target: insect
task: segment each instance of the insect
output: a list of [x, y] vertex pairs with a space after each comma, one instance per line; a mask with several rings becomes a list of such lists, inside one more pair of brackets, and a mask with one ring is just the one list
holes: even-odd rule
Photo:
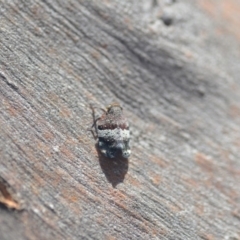
[[[115, 158], [120, 151], [124, 158], [128, 158], [130, 156], [131, 152], [129, 144], [130, 138], [129, 124], [127, 120], [123, 114], [123, 110], [121, 106], [117, 103], [111, 103], [106, 109], [101, 117], [94, 120], [94, 124], [98, 139], [98, 146], [102, 154], [103, 154], [107, 157], [111, 158]], [[95, 118], [94, 109], [93, 110], [94, 118]]]

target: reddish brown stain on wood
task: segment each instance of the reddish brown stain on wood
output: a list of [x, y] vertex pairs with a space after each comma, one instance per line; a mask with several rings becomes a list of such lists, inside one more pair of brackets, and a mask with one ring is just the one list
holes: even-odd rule
[[[238, 219], [239, 219], [240, 222], [240, 208], [236, 208], [233, 212], [232, 210], [232, 215]], [[238, 207], [239, 207], [239, 206], [238, 205]]]
[[39, 193], [41, 189], [46, 183], [46, 179], [45, 179], [37, 174], [34, 174], [32, 181], [31, 187], [33, 192], [35, 195], [39, 195]]
[[41, 150], [44, 155], [44, 157], [49, 157], [49, 159], [52, 155], [52, 151], [51, 146], [45, 145], [47, 144], [41, 141], [43, 140], [38, 139], [34, 140], [37, 142], [35, 143], [38, 150], [39, 150], [40, 152]]
[[237, 118], [240, 119], [240, 107], [237, 105], [231, 105], [229, 111], [230, 116], [237, 119]]
[[1, 103], [4, 108], [12, 117], [16, 117], [22, 114], [23, 114], [24, 110], [23, 106], [20, 104], [14, 101], [10, 101], [6, 98], [2, 98], [2, 99]]
[[24, 233], [25, 237], [29, 238], [31, 240], [37, 240], [36, 232], [34, 232], [34, 230], [31, 226], [32, 221], [33, 223], [32, 217], [29, 213], [25, 212], [21, 215], [21, 220], [24, 224]]
[[191, 188], [194, 187], [195, 188], [199, 186], [199, 182], [196, 180], [191, 178], [187, 178], [185, 177], [181, 179], [183, 180], [185, 185]]
[[99, 60], [101, 57], [101, 55], [99, 51], [95, 50], [91, 52], [91, 54], [94, 59]]
[[63, 118], [67, 118], [71, 117], [71, 113], [72, 114], [70, 109], [66, 107], [61, 106], [60, 113], [60, 114]]
[[122, 191], [114, 189], [111, 189], [110, 192], [111, 196], [116, 200], [121, 201], [126, 201], [128, 198]]
[[155, 155], [150, 155], [149, 160], [150, 161], [158, 165], [162, 168], [167, 168], [165, 167], [169, 166], [167, 162], [163, 159], [160, 158]]
[[205, 209], [203, 205], [199, 203], [200, 204], [196, 204], [194, 210], [195, 211], [197, 215], [201, 216], [205, 215], [204, 214]]
[[234, 145], [238, 148], [240, 149], [240, 138], [238, 138], [234, 140]]
[[127, 174], [125, 178], [125, 181], [132, 185], [136, 187], [140, 187], [141, 186], [141, 182], [136, 178], [132, 176], [129, 174]]
[[162, 179], [160, 175], [161, 174], [154, 174], [150, 176], [150, 178], [153, 184], [157, 186], [161, 183]]
[[24, 111], [19, 108], [20, 107], [15, 106], [11, 106], [7, 108], [8, 113], [13, 117], [17, 117], [20, 113], [21, 114], [22, 111]]
[[106, 240], [118, 240], [116, 238], [110, 235], [108, 235], [107, 237], [106, 235]]
[[227, 197], [228, 197], [228, 200], [234, 203], [236, 199], [240, 196], [239, 192], [237, 192], [233, 189], [228, 186], [224, 186], [224, 183], [219, 181], [219, 182], [214, 183], [214, 186], [222, 193]]
[[67, 210], [72, 210], [74, 213], [79, 215], [82, 212], [81, 207], [84, 197], [79, 195], [81, 194], [75, 189], [69, 187], [69, 189], [61, 189], [64, 190], [60, 193], [62, 193], [62, 201], [67, 203], [66, 206], [69, 209]]
[[48, 131], [44, 131], [42, 134], [45, 140], [50, 142], [51, 141], [55, 138], [54, 134], [52, 132], [51, 133], [49, 129]]
[[186, 50], [185, 49], [184, 53], [186, 57], [190, 60], [192, 60], [194, 57], [194, 53], [192, 51]]
[[214, 166], [209, 157], [201, 153], [197, 153], [195, 156], [195, 160], [200, 167], [205, 171], [209, 173], [212, 173], [214, 170]]
[[235, 0], [224, 0], [220, 1], [212, 0], [199, 0], [198, 2], [200, 7], [204, 9], [207, 13], [221, 24], [221, 27], [217, 30], [219, 33], [228, 34], [230, 33], [234, 35], [240, 40], [240, 27], [239, 29], [240, 21], [240, 14], [239, 16], [240, 9], [240, 5], [239, 1]]
[[216, 237], [215, 239], [214, 235], [207, 233], [200, 233], [200, 237], [205, 240], [216, 240]]
[[63, 176], [67, 175], [66, 174], [64, 170], [59, 167], [56, 167], [55, 171], [53, 172], [52, 173], [49, 177], [50, 182], [51, 180], [51, 185], [56, 188], [61, 185], [61, 183], [63, 180]]
[[61, 145], [59, 148], [60, 152], [64, 155], [66, 156], [64, 157], [66, 157], [70, 160], [74, 160], [75, 158], [75, 156], [69, 148], [65, 145]]
[[180, 213], [178, 212], [183, 211], [183, 209], [179, 206], [175, 204], [172, 204], [168, 203], [167, 207], [168, 205], [168, 208], [172, 211], [170, 212], [176, 213]]

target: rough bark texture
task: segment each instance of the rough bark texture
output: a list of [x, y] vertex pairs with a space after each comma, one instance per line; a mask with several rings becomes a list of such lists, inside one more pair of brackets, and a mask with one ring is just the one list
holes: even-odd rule
[[[74, 0], [6, 1], [0, 2], [0, 117], [0, 228], [1, 240], [24, 239], [197, 239], [213, 240], [226, 239], [236, 240], [240, 238], [240, 62], [240, 4], [238, 0], [167, 0], [151, 0], [80, 1]], [[132, 138], [132, 155], [128, 160], [118, 159], [114, 161], [101, 156], [95, 145], [96, 141], [88, 130], [93, 121], [90, 103], [99, 109], [113, 101], [120, 101], [131, 124]]]

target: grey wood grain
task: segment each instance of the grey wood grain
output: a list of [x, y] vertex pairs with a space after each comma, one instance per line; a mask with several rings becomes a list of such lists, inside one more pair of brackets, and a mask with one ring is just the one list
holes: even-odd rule
[[[0, 190], [9, 192], [0, 196], [0, 229], [1, 239], [190, 239], [240, 239], [240, 133], [240, 127], [239, 34], [236, 22], [214, 1], [126, 1], [76, 1], [52, 1], [48, 0], [34, 1], [5, 1], [0, 2], [0, 180]], [[99, 111], [113, 101], [117, 101], [122, 105], [131, 125], [132, 137], [131, 141], [132, 155], [127, 161], [118, 157], [115, 161], [102, 157], [97, 148], [96, 141], [88, 130], [93, 121], [90, 103]], [[237, 0], [225, 5], [231, 7], [233, 17], [240, 8]], [[9, 201], [17, 203], [17, 209], [8, 205]]]

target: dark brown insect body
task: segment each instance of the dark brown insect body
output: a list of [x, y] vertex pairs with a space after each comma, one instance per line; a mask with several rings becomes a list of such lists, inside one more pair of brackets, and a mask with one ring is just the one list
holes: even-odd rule
[[131, 151], [129, 146], [130, 136], [129, 125], [127, 120], [124, 116], [122, 111], [122, 107], [117, 103], [113, 103], [108, 107], [106, 112], [96, 121], [96, 129], [98, 137], [98, 143], [100, 151], [106, 156], [110, 158], [116, 157], [117, 153], [121, 152], [123, 157], [126, 158], [130, 157]]

